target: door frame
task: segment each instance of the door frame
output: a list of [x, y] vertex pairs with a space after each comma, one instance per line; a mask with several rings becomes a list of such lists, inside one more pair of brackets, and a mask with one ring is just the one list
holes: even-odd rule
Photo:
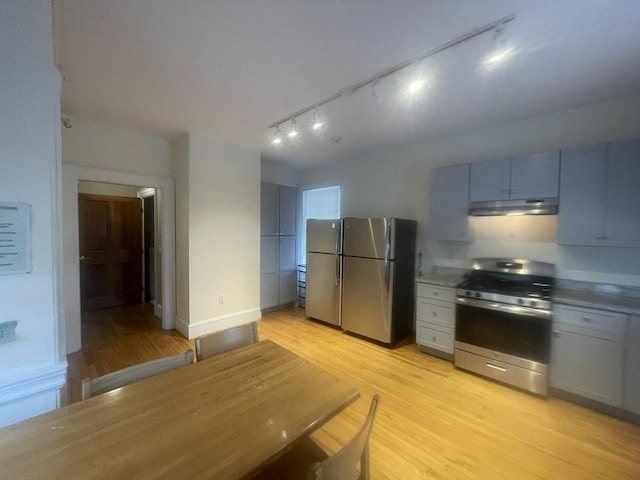
[[156, 200], [160, 202], [159, 216], [161, 233], [158, 247], [161, 256], [162, 300], [161, 306], [156, 301], [156, 315], [162, 319], [162, 327], [167, 330], [175, 328], [176, 305], [175, 298], [175, 195], [174, 180], [170, 178], [144, 175], [67, 164], [63, 164], [63, 227], [63, 267], [65, 325], [67, 354], [78, 351], [81, 347], [80, 279], [79, 271], [78, 184], [80, 180], [155, 188], [157, 193]]

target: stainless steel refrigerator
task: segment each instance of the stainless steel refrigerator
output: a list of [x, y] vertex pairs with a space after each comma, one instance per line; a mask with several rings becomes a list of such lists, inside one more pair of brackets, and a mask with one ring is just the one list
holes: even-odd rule
[[309, 219], [307, 223], [306, 252], [306, 297], [305, 312], [307, 317], [313, 318], [340, 327], [341, 259], [342, 238], [341, 231], [341, 219], [327, 220], [317, 220]]
[[343, 223], [343, 251], [342, 300], [341, 317], [343, 330], [387, 344], [395, 344], [412, 331], [414, 296], [414, 267], [416, 232], [416, 221], [393, 218], [344, 218]]

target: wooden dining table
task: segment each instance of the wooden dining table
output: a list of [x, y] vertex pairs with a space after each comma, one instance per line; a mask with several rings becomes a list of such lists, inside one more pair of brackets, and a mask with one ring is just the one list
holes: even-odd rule
[[309, 434], [356, 400], [360, 395], [356, 388], [271, 341], [266, 340], [168, 372], [0, 429], [0, 476], [3, 480], [26, 479], [42, 480], [47, 479], [212, 479], [221, 480], [246, 478], [283, 452], [295, 441]]

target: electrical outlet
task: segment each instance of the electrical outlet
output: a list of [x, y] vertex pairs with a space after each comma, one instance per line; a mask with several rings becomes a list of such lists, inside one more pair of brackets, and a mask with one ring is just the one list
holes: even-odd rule
[[224, 294], [219, 294], [218, 297], [218, 303], [220, 304], [224, 304], [225, 302], [225, 298]]

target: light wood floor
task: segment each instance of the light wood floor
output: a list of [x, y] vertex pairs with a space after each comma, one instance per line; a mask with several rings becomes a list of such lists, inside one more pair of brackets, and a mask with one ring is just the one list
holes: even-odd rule
[[[351, 337], [335, 329], [306, 320], [301, 309], [292, 308], [267, 315], [259, 322], [259, 334], [262, 339], [270, 339], [359, 388], [362, 398], [315, 434], [320, 441], [334, 448], [347, 441], [364, 419], [373, 392], [382, 397], [371, 440], [371, 467], [373, 480], [452, 479], [507, 479], [511, 480], [546, 479], [576, 480], [581, 479], [640, 479], [640, 427], [589, 410], [558, 399], [542, 399], [457, 370], [449, 362], [418, 352], [413, 343], [391, 350]], [[150, 306], [105, 310], [88, 315], [83, 326], [83, 350], [69, 356], [72, 399], [82, 377], [100, 375], [131, 364], [182, 351], [193, 344], [175, 332], [162, 332], [159, 320], [153, 319]]]

